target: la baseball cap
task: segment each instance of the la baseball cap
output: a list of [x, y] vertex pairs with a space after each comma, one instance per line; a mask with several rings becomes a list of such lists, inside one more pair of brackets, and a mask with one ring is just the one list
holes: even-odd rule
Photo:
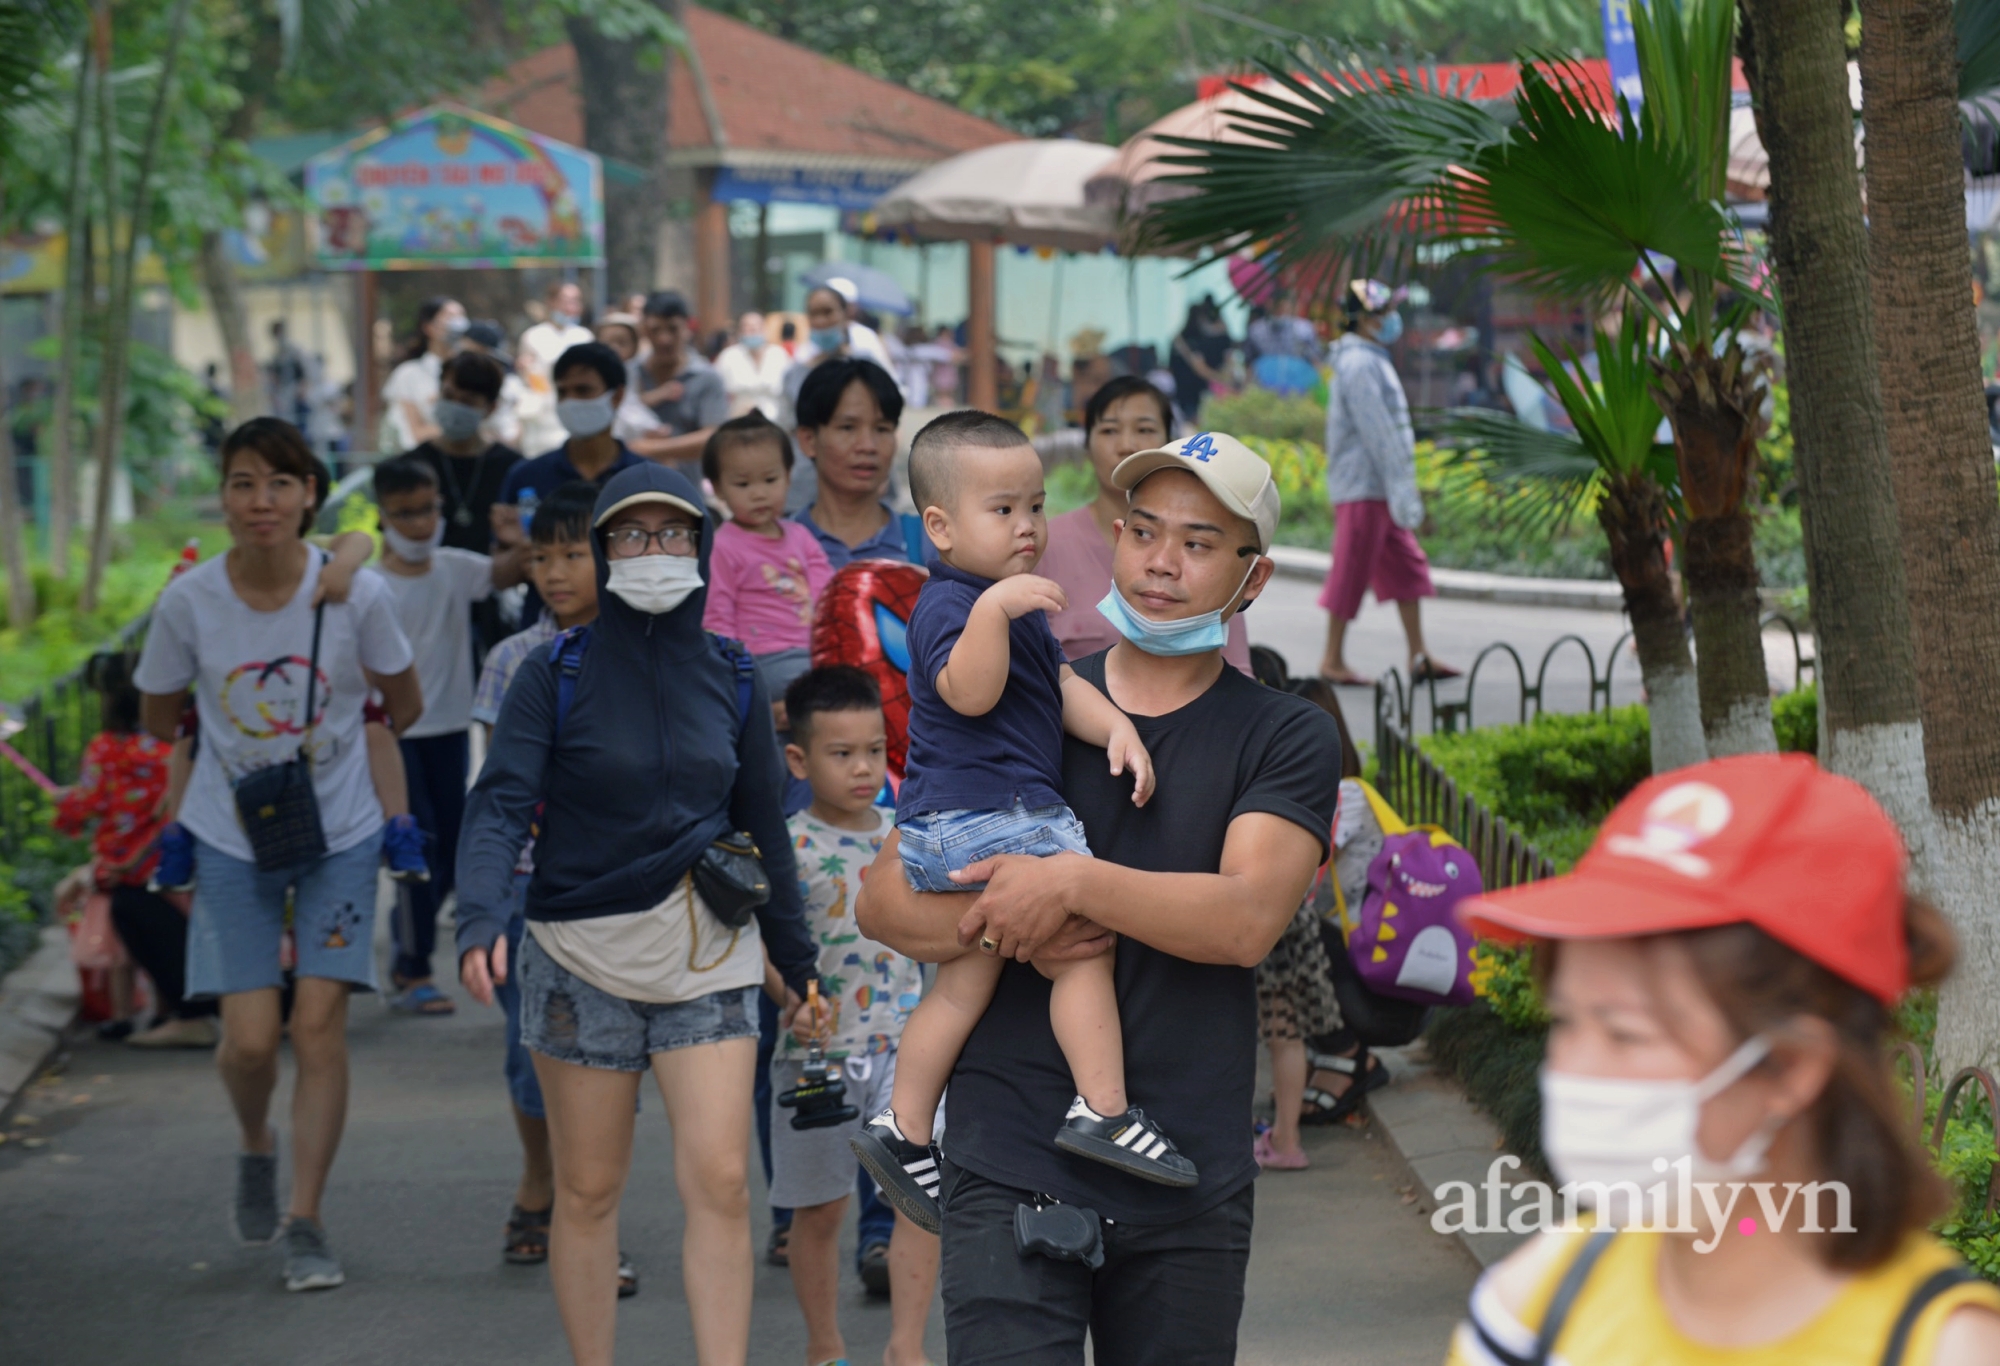
[[1636, 788], [1608, 817], [1591, 848], [1568, 875], [1467, 899], [1458, 912], [1474, 933], [1500, 941], [1620, 938], [1745, 922], [1890, 1005], [1909, 987], [1909, 966], [1904, 917], [1906, 853], [1896, 826], [1864, 789], [1802, 755], [1747, 755], [1713, 761], [1654, 777]]
[[1205, 430], [1161, 447], [1133, 454], [1120, 462], [1111, 473], [1114, 488], [1129, 491], [1150, 475], [1166, 468], [1182, 469], [1196, 476], [1230, 511], [1252, 523], [1257, 531], [1259, 553], [1269, 552], [1280, 512], [1280, 496], [1268, 463], [1231, 435]]

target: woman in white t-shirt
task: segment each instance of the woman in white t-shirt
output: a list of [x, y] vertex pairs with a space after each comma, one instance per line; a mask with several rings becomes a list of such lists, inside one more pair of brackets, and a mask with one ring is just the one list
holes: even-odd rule
[[442, 365], [470, 326], [463, 305], [447, 297], [436, 297], [426, 300], [418, 309], [416, 330], [403, 359], [391, 373], [382, 391], [386, 429], [395, 446], [391, 454], [409, 451], [441, 434], [432, 412], [439, 396]]
[[[135, 682], [145, 696], [144, 725], [171, 743], [191, 689], [201, 722], [194, 768], [178, 817], [196, 840], [197, 887], [189, 924], [187, 995], [221, 998], [223, 1038], [217, 1061], [243, 1136], [234, 1206], [237, 1233], [248, 1243], [269, 1243], [279, 1232], [276, 1133], [268, 1121], [282, 1034], [280, 950], [289, 903], [297, 967], [289, 1034], [298, 1069], [292, 1109], [292, 1187], [285, 1231], [287, 1288], [324, 1289], [343, 1282], [318, 1220], [321, 1194], [340, 1138], [348, 1083], [344, 1031], [350, 991], [375, 987], [372, 938], [383, 816], [368, 770], [362, 715], [371, 684], [381, 692], [394, 727], [401, 731], [423, 710], [410, 650], [379, 578], [357, 575], [345, 602], [318, 602], [323, 553], [304, 540], [314, 509], [313, 458], [297, 428], [275, 418], [257, 418], [236, 429], [222, 443], [222, 505], [233, 548], [169, 583], [155, 608]], [[323, 852], [281, 863], [267, 839], [262, 868], [238, 802], [237, 786], [249, 775], [299, 759], [307, 761]]]

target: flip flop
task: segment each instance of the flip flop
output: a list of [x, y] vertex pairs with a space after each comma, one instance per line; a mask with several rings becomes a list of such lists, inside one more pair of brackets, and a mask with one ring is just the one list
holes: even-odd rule
[[1436, 663], [1426, 655], [1418, 655], [1412, 662], [1412, 682], [1443, 681], [1462, 676], [1463, 671], [1453, 667]]
[[392, 1001], [392, 1008], [404, 1013], [421, 1016], [447, 1016], [455, 1013], [455, 1005], [434, 983], [426, 982], [407, 989]]
[[1308, 1157], [1303, 1151], [1287, 1154], [1275, 1150], [1268, 1133], [1258, 1135], [1253, 1148], [1253, 1152], [1260, 1169], [1286, 1171], [1304, 1170], [1310, 1166]]
[[1336, 687], [1373, 687], [1377, 680], [1351, 671], [1338, 675], [1322, 672], [1317, 675], [1322, 681]]

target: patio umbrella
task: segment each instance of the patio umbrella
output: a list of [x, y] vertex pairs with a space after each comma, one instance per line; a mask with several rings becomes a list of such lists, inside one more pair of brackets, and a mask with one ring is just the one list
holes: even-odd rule
[[[1086, 202], [1101, 210], [1135, 219], [1157, 203], [1193, 193], [1188, 187], [1164, 182], [1159, 178], [1188, 169], [1161, 163], [1157, 158], [1186, 152], [1159, 140], [1165, 136], [1247, 143], [1254, 139], [1232, 127], [1232, 116], [1250, 113], [1271, 114], [1269, 106], [1232, 83], [1217, 93], [1176, 109], [1144, 128], [1123, 143], [1114, 156], [1088, 178], [1084, 188]], [[1259, 83], [1285, 98], [1297, 98], [1283, 87]]]
[[878, 200], [872, 212], [879, 226], [907, 228], [923, 239], [992, 242], [1094, 253], [1116, 240], [1116, 212], [1085, 203], [1084, 183], [1118, 153], [1107, 145], [1068, 139], [1006, 141], [961, 154], [919, 173]]
[[809, 289], [818, 288], [834, 278], [843, 278], [851, 282], [858, 292], [857, 306], [871, 311], [906, 316], [914, 313], [914, 306], [906, 291], [892, 276], [877, 268], [846, 262], [820, 262], [798, 277]]

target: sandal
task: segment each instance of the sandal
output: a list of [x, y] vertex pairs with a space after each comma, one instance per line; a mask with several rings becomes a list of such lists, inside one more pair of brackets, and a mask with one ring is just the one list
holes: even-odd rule
[[1462, 676], [1463, 670], [1435, 662], [1427, 655], [1417, 655], [1411, 662], [1412, 681], [1416, 683], [1446, 680]]
[[790, 1225], [773, 1225], [770, 1233], [765, 1253], [766, 1265], [786, 1269], [789, 1265], [789, 1253], [788, 1249]]
[[455, 1004], [433, 982], [425, 982], [408, 988], [391, 1001], [392, 1008], [407, 1014], [423, 1016], [447, 1016], [455, 1013]]
[[1330, 685], [1340, 687], [1372, 687], [1377, 680], [1347, 669], [1339, 674], [1322, 671], [1318, 674], [1320, 680]]
[[1252, 1151], [1260, 1169], [1286, 1171], [1307, 1169], [1310, 1164], [1307, 1155], [1302, 1151], [1291, 1153], [1280, 1153], [1274, 1147], [1267, 1131], [1257, 1136]]
[[532, 1265], [544, 1263], [548, 1257], [549, 1231], [552, 1207], [537, 1211], [528, 1210], [518, 1205], [513, 1206], [506, 1225], [502, 1257], [508, 1264]]
[[1363, 1048], [1355, 1057], [1309, 1054], [1309, 1068], [1313, 1071], [1329, 1071], [1346, 1074], [1351, 1078], [1349, 1085], [1337, 1096], [1321, 1088], [1309, 1085], [1302, 1094], [1301, 1125], [1321, 1126], [1339, 1124], [1357, 1111], [1367, 1094], [1388, 1084], [1392, 1077], [1379, 1059]]

